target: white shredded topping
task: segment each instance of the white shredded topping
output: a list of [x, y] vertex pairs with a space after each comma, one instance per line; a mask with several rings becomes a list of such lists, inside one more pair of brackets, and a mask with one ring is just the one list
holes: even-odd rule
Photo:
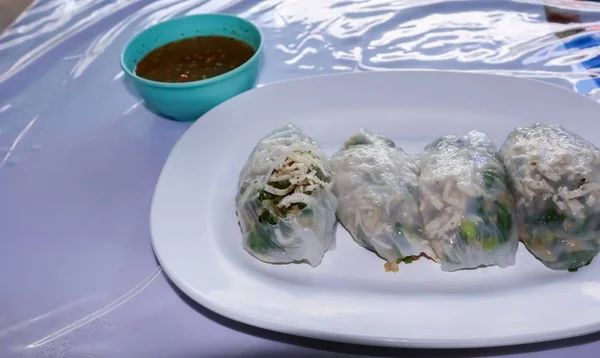
[[264, 188], [265, 191], [274, 195], [279, 196], [284, 196], [291, 192], [293, 189], [293, 187], [291, 186], [285, 189], [278, 189], [266, 184]]
[[[474, 186], [467, 185], [461, 182], [460, 182], [456, 185], [458, 190], [459, 190], [468, 196], [474, 197], [475, 196], [478, 194], [476, 191]], [[480, 191], [483, 192], [483, 190]]]
[[443, 202], [433, 195], [424, 186], [420, 188], [422, 193], [423, 193], [426, 198], [431, 204], [433, 206], [438, 210], [443, 210], [444, 206]]
[[555, 198], [554, 196], [553, 201], [561, 211], [565, 211], [566, 210], [566, 206], [562, 201], [556, 200], [556, 196]]
[[556, 182], [560, 180], [561, 176], [556, 173], [552, 168], [542, 163], [538, 163], [538, 169], [543, 176], [549, 180]]
[[583, 196], [593, 191], [600, 190], [600, 183], [590, 183], [588, 184], [584, 184], [578, 188], [574, 190], [568, 191], [566, 187], [562, 187], [563, 190], [558, 193], [558, 195], [565, 200], [569, 200]]
[[589, 196], [586, 201], [586, 205], [590, 206], [590, 207], [595, 205], [597, 201], [595, 197], [596, 196]]
[[432, 233], [436, 236], [447, 236], [447, 232], [455, 228], [460, 224], [462, 215], [460, 212], [456, 212], [446, 223], [446, 224], [437, 230]]
[[461, 203], [459, 199], [451, 196], [452, 185], [452, 181], [447, 181], [443, 191], [442, 198], [445, 203], [451, 206], [460, 207]]
[[426, 222], [425, 228], [426, 226], [426, 231], [431, 233], [435, 232], [439, 231], [438, 230], [443, 224], [448, 222], [451, 217], [452, 216], [448, 214], [444, 214], [436, 217], [431, 221], [427, 223]]
[[453, 190], [453, 186], [459, 187], [455, 180], [446, 180], [444, 187], [440, 196], [442, 200], [427, 189], [425, 185], [421, 187], [421, 191], [427, 201], [435, 208], [440, 211], [439, 215], [434, 218], [430, 221], [425, 223], [425, 228], [428, 234], [434, 237], [447, 239], [450, 239], [450, 231], [455, 228], [460, 224], [463, 213], [463, 205], [461, 201], [461, 198], [452, 196], [451, 193], [458, 194], [462, 193], [465, 194], [464, 191], [457, 190]]
[[286, 207], [286, 208], [293, 204], [302, 203], [308, 206], [316, 200], [307, 194], [295, 193], [294, 194], [287, 196], [282, 199], [278, 205], [280, 207]]
[[535, 180], [529, 177], [523, 178], [522, 183], [528, 188], [540, 191], [544, 191], [553, 193], [554, 189], [544, 180], [540, 176], [538, 180]]
[[309, 194], [320, 187], [326, 187], [330, 185], [317, 177], [317, 169], [326, 177], [330, 177], [330, 173], [325, 168], [321, 159], [314, 154], [309, 150], [292, 151], [274, 170], [269, 178], [268, 182], [278, 182], [288, 180], [291, 185], [285, 189], [277, 189], [267, 184], [263, 190], [278, 196], [286, 196], [278, 203], [278, 207], [286, 208], [294, 204], [302, 203], [308, 205], [312, 202]]
[[571, 200], [567, 201], [567, 204], [571, 210], [573, 214], [573, 215], [577, 215], [585, 206], [581, 204], [578, 200]]

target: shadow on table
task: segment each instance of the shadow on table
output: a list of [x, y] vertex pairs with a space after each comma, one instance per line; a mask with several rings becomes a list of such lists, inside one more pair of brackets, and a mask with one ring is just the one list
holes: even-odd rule
[[[344, 343], [337, 343], [321, 340], [290, 335], [259, 328], [235, 321], [217, 314], [201, 306], [186, 295], [180, 290], [165, 276], [169, 284], [183, 301], [202, 315], [216, 323], [242, 333], [247, 334], [261, 338], [315, 350], [311, 352], [293, 352], [277, 350], [250, 352], [244, 354], [243, 358], [303, 358], [309, 356], [313, 358], [338, 357], [348, 355], [387, 357], [477, 357], [496, 356], [543, 351], [579, 345], [600, 340], [600, 332], [577, 337], [546, 342], [504, 347], [465, 349], [417, 349], [395, 348], [359, 345]], [[239, 357], [239, 354], [229, 356], [220, 354], [217, 358], [228, 358]]]

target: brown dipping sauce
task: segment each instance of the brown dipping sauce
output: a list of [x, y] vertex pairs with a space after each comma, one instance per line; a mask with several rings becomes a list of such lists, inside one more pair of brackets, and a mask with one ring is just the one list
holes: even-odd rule
[[240, 40], [222, 36], [199, 36], [169, 43], [151, 51], [138, 64], [136, 70], [137, 75], [149, 80], [161, 82], [175, 83], [196, 81], [218, 76], [239, 67], [253, 56], [255, 51], [251, 46]]

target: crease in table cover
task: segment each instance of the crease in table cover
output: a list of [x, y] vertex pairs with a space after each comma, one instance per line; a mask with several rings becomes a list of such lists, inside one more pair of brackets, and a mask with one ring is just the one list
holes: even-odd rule
[[[182, 1], [178, 0], [43, 0], [35, 2], [0, 38], [0, 253], [0, 270], [11, 275], [0, 276], [0, 285], [10, 288], [10, 294], [0, 296], [0, 356], [74, 355], [87, 356], [126, 352], [125, 356], [151, 356], [154, 342], [162, 342], [164, 355], [184, 354], [179, 349], [202, 350], [194, 337], [167, 331], [159, 325], [142, 325], [134, 318], [156, 315], [161, 322], [182, 321], [190, 326], [217, 331], [214, 323], [195, 313], [190, 319], [188, 310], [165, 280], [152, 280], [160, 274], [149, 243], [148, 212], [154, 186], [170, 148], [189, 125], [160, 119], [147, 111], [125, 81], [119, 66], [120, 51], [132, 36], [147, 27], [171, 17], [206, 12], [225, 12], [239, 15], [258, 23], [265, 35], [265, 61], [258, 85], [287, 79], [331, 73], [419, 68], [470, 71], [529, 77], [558, 84], [596, 98], [600, 16], [600, 3], [572, 1], [502, 1], [467, 1], [399, 0], [395, 1], [245, 0]], [[151, 285], [172, 305], [162, 313], [155, 310], [157, 303], [150, 294], [114, 299], [126, 292]], [[242, 335], [230, 331], [231, 339], [244, 340]], [[148, 344], [132, 344], [149, 335]], [[84, 332], [88, 326], [95, 338]]]

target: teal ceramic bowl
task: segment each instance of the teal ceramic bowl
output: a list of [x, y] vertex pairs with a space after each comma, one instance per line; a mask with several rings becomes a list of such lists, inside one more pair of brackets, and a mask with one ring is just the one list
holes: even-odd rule
[[[125, 73], [132, 81], [137, 91], [149, 108], [160, 115], [180, 121], [193, 121], [215, 106], [232, 97], [252, 88], [256, 81], [259, 70], [259, 62], [262, 51], [263, 41], [261, 31], [251, 22], [235, 16], [220, 14], [201, 14], [176, 18], [160, 23], [145, 30], [132, 39], [123, 51], [121, 58], [121, 65]], [[231, 37], [243, 41], [253, 47], [256, 52], [247, 62], [225, 74], [199, 81], [179, 83], [167, 83], [148, 80], [140, 77], [135, 74], [138, 62], [147, 54], [158, 47], [177, 40], [193, 37], [210, 35]]]

